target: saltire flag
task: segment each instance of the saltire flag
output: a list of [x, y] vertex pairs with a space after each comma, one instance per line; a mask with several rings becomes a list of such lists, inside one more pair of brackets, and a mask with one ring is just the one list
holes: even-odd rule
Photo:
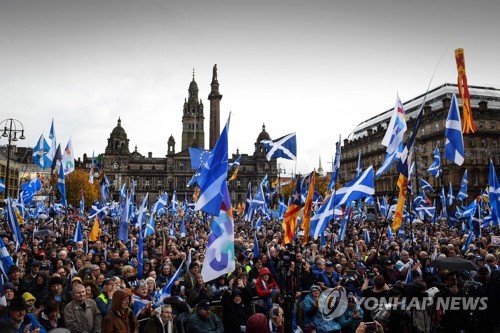
[[85, 208], [85, 201], [83, 187], [81, 193], [80, 206], [79, 211], [80, 217], [82, 217], [84, 216]]
[[403, 141], [405, 131], [407, 130], [404, 108], [398, 94], [395, 105], [386, 133], [381, 143], [381, 144], [387, 147], [386, 151], [388, 155], [398, 151], [398, 148]]
[[369, 245], [371, 241], [370, 235], [368, 229], [365, 229], [364, 232], [364, 240], [367, 245]]
[[329, 221], [334, 218], [334, 214], [335, 192], [333, 192], [326, 200], [320, 208], [316, 212], [312, 218], [310, 222], [310, 235], [315, 239], [317, 239], [319, 235], [325, 231]]
[[404, 207], [407, 194], [408, 186], [408, 181], [410, 172], [409, 170], [411, 155], [420, 124], [423, 112], [423, 107], [425, 103], [425, 95], [424, 99], [420, 108], [414, 124], [413, 130], [410, 136], [406, 145], [401, 154], [401, 159], [398, 164], [398, 170], [400, 173], [397, 184], [399, 191], [398, 199], [394, 215], [392, 227], [393, 230], [396, 230], [400, 228], [403, 220]]
[[402, 145], [400, 145], [400, 149], [394, 151], [390, 153], [387, 153], [383, 162], [379, 169], [377, 171], [375, 176], [378, 178], [383, 174], [389, 170], [394, 162], [398, 160], [398, 156], [402, 151]]
[[451, 182], [449, 184], [449, 189], [448, 191], [446, 205], [449, 206], [453, 205], [453, 204], [455, 201], [455, 197], [453, 193], [453, 190]]
[[60, 167], [62, 164], [62, 156], [60, 144], [56, 148], [54, 156], [52, 160], [51, 171], [52, 174], [56, 174], [56, 172], [59, 172]]
[[269, 162], [273, 158], [279, 158], [279, 157], [292, 160], [296, 160], [297, 151], [296, 142], [296, 133], [291, 133], [289, 134], [274, 140], [262, 140], [261, 142], [266, 149], [266, 157]]
[[185, 219], [186, 218], [182, 217], [180, 231], [180, 236], [182, 237], [186, 237], [185, 223]]
[[[461, 212], [459, 217], [465, 218], [469, 218], [473, 216], [478, 208], [477, 202], [478, 201], [474, 200]], [[458, 212], [458, 208], [457, 206], [457, 210]]]
[[429, 166], [430, 167], [426, 170], [435, 177], [439, 177], [441, 173], [441, 160], [440, 153], [438, 145], [436, 145], [434, 152], [434, 158], [433, 163]]
[[202, 267], [201, 273], [205, 281], [210, 281], [219, 277], [220, 275], [229, 273], [234, 271], [235, 267], [234, 236], [234, 225], [232, 211], [227, 184], [224, 180], [222, 191], [222, 198], [220, 211], [211, 223], [210, 226], [211, 231], [208, 240], [206, 250], [204, 263]]
[[125, 200], [127, 197], [126, 183], [124, 183], [120, 191], [120, 198], [121, 200]]
[[93, 226], [89, 235], [89, 241], [94, 242], [98, 240], [100, 236], [100, 229], [99, 220], [97, 216], [94, 221], [94, 222]]
[[464, 50], [461, 48], [456, 48], [455, 51], [455, 57], [457, 68], [458, 75], [457, 79], [458, 83], [458, 88], [462, 101], [463, 117], [463, 125], [462, 132], [466, 134], [473, 133], [476, 131], [475, 125], [473, 119], [473, 115], [470, 103], [470, 95], [468, 87], [465, 65]]
[[48, 152], [48, 156], [51, 161], [54, 161], [54, 157], [56, 156], [56, 151], [57, 147], [56, 136], [55, 132], [54, 119], [52, 118], [51, 126], [49, 134], [49, 139], [51, 140], [50, 147]]
[[74, 171], [75, 169], [74, 161], [74, 157], [72, 145], [71, 138], [70, 138], [62, 155], [62, 163], [64, 171], [64, 174], [67, 175]]
[[213, 149], [213, 154], [212, 158], [208, 163], [208, 170], [203, 170], [200, 179], [203, 179], [203, 183], [197, 182], [201, 189], [199, 198], [195, 206], [195, 210], [200, 210], [208, 214], [216, 216], [220, 215], [223, 198], [223, 191], [226, 186], [226, 182], [228, 169], [228, 135], [230, 120], [230, 116], [229, 116], [225, 126]]
[[488, 184], [489, 202], [491, 211], [492, 225], [500, 225], [500, 186], [492, 160], [490, 159], [489, 179]]
[[173, 219], [172, 219], [170, 224], [171, 228], [170, 231], [170, 235], [171, 237], [175, 237], [175, 224]]
[[175, 189], [172, 195], [171, 203], [170, 208], [170, 212], [172, 212], [175, 216], [178, 212], [178, 204], [176, 194], [176, 192]]
[[118, 239], [122, 241], [123, 243], [127, 243], [128, 241], [128, 229], [129, 225], [128, 224], [129, 198], [126, 198], [125, 202], [122, 209], [119, 227], [118, 234]]
[[320, 236], [319, 248], [321, 249], [322, 248], [326, 246], [326, 244], [325, 233], [323, 232]]
[[365, 197], [364, 202], [366, 205], [370, 205], [374, 204], [374, 200], [373, 196], [370, 195], [370, 196]]
[[[154, 303], [162, 306], [164, 298], [172, 296], [171, 295], [171, 291], [173, 286], [180, 276], [184, 264], [184, 260], [183, 260], [172, 277], [170, 279], [166, 285], [161, 289], [157, 292], [153, 298]], [[191, 251], [188, 253], [191, 254]]]
[[146, 222], [146, 227], [144, 231], [144, 237], [146, 237], [151, 236], [155, 234], [155, 226], [154, 213], [151, 213], [147, 223]]
[[414, 279], [413, 274], [413, 266], [411, 263], [410, 266], [408, 269], [405, 281], [405, 284], [408, 284], [412, 283]]
[[464, 253], [468, 250], [469, 246], [475, 238], [475, 236], [473, 232], [471, 230], [467, 236], [467, 238], [463, 245], [461, 249], [461, 252]]
[[105, 175], [103, 175], [100, 185], [101, 202], [102, 204], [106, 204], [109, 191], [109, 187], [110, 185], [108, 177]]
[[461, 182], [461, 186], [459, 191], [457, 195], [457, 197], [462, 203], [462, 205], [464, 201], [468, 196], [467, 192], [468, 180], [468, 176], [467, 169], [465, 169]]
[[312, 211], [312, 207], [314, 192], [316, 173], [317, 172], [313, 171], [312, 174], [306, 199], [304, 205], [303, 215], [302, 228], [304, 231], [303, 244], [306, 244], [308, 242], [310, 231], [310, 223]]
[[8, 275], [7, 274], [9, 269], [13, 264], [14, 266], [13, 260], [6, 247], [1, 237], [0, 238], [0, 257], [1, 269], [6, 278], [8, 279]]
[[374, 194], [374, 175], [373, 166], [371, 166], [355, 179], [336, 191], [335, 198], [334, 207], [347, 204], [348, 202], [357, 200]]
[[382, 198], [382, 204], [380, 204], [379, 199], [377, 196], [377, 201], [380, 213], [385, 220], [388, 216], [389, 211], [389, 207], [387, 203], [386, 198], [384, 195]]
[[74, 234], [72, 238], [72, 242], [75, 243], [82, 241], [83, 241], [82, 225], [80, 220], [78, 222], [75, 229]]
[[134, 295], [132, 296], [133, 300], [132, 311], [136, 318], [137, 317], [138, 317], [143, 308], [147, 306], [150, 301], [146, 299], [141, 299], [139, 296], [135, 295]]
[[143, 234], [142, 230], [143, 218], [147, 210], [148, 197], [149, 193], [146, 193], [139, 210], [138, 221], [138, 248], [137, 261], [138, 261], [137, 265], [138, 279], [142, 279], [144, 274], [143, 269], [144, 250], [143, 247]]
[[392, 229], [389, 226], [387, 229], [387, 237], [389, 241], [392, 241], [393, 237]]
[[91, 211], [89, 215], [89, 219], [94, 219], [92, 218], [98, 217], [102, 218], [107, 212], [108, 211], [108, 207], [104, 205], [99, 204], [97, 200], [95, 204], [91, 206]]
[[334, 160], [332, 166], [332, 170], [330, 182], [328, 188], [329, 191], [334, 190], [337, 181], [338, 173], [340, 168], [341, 156], [341, 137], [339, 134], [339, 140], [336, 144], [336, 150]]
[[59, 173], [57, 183], [57, 188], [60, 194], [61, 198], [61, 205], [65, 207], [67, 207], [66, 192], [65, 180], [64, 176], [64, 172], [62, 164], [59, 167]]
[[284, 230], [283, 235], [282, 244], [285, 245], [293, 242], [295, 231], [297, 228], [297, 219], [300, 212], [302, 206], [301, 197], [301, 188], [300, 175], [298, 175], [296, 179], [296, 184], [295, 189], [291, 197], [291, 200], [285, 213], [282, 224], [283, 230]]
[[44, 170], [52, 165], [52, 161], [49, 155], [50, 147], [42, 134], [39, 139], [36, 146], [34, 147], [32, 156], [34, 164], [38, 165], [39, 166]]
[[22, 187], [23, 191], [29, 190], [31, 192], [35, 193], [41, 190], [42, 186], [42, 185], [39, 178], [37, 177], [23, 184], [22, 183]]
[[151, 208], [151, 211], [158, 214], [159, 210], [163, 208], [168, 205], [168, 195], [165, 191], [161, 197], [158, 197], [157, 201], [155, 202]]
[[459, 111], [455, 94], [453, 94], [450, 108], [446, 123], [445, 136], [446, 137], [445, 144], [445, 157], [449, 160], [460, 166], [463, 164], [465, 156], [463, 139], [462, 132], [461, 122], [460, 118]]
[[5, 189], [5, 185], [2, 179], [0, 179], [0, 193], [2, 193]]
[[434, 190], [430, 184], [426, 181], [424, 179], [420, 179], [420, 183], [421, 187], [422, 190], [427, 191], [434, 192]]
[[420, 206], [415, 208], [415, 210], [418, 212], [422, 212], [426, 214], [428, 216], [432, 218], [435, 214], [436, 208], [433, 206]]
[[[263, 189], [263, 185], [265, 181], [265, 178], [260, 184], [253, 198], [250, 203], [249, 208], [248, 219], [251, 220], [253, 219], [254, 213], [256, 209], [265, 205], [266, 204], [266, 200], [265, 195]], [[247, 191], [247, 197], [249, 193]]]
[[358, 177], [362, 172], [362, 164], [361, 153], [361, 149], [358, 153], [358, 161], [356, 171], [356, 177]]
[[254, 235], [254, 243], [253, 254], [253, 258], [258, 258], [260, 255], [259, 246], [257, 236], [257, 232], [255, 232]]
[[94, 152], [93, 150], [91, 164], [89, 174], [89, 183], [93, 184], [94, 180]]

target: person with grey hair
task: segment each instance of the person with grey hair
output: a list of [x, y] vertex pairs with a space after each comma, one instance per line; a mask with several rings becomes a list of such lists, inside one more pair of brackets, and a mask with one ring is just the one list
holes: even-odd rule
[[145, 327], [144, 333], [173, 333], [177, 332], [176, 324], [174, 320], [172, 306], [168, 304], [156, 308], [151, 317], [148, 321]]
[[64, 318], [66, 327], [73, 333], [101, 333], [101, 324], [102, 316], [94, 300], [86, 299], [86, 294], [85, 287], [80, 284], [74, 286], [73, 293], [73, 300], [64, 308]]

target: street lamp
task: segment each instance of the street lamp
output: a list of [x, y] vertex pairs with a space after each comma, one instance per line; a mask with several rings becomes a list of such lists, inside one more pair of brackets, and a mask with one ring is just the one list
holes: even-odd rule
[[[3, 125], [4, 128], [2, 136], [8, 138], [7, 151], [7, 160], [6, 173], [5, 192], [6, 197], [10, 196], [9, 195], [9, 185], [10, 163], [10, 150], [12, 141], [16, 142], [19, 140], [24, 140], [25, 138], [24, 133], [24, 129], [23, 124], [18, 120], [13, 118], [9, 118], [0, 122], [0, 129]], [[19, 139], [17, 136], [18, 132], [20, 134]]]

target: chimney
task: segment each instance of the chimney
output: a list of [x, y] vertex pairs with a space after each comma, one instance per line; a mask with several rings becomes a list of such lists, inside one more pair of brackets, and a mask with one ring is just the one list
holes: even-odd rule
[[148, 152], [148, 158], [150, 158], [151, 160], [152, 156], [152, 152]]

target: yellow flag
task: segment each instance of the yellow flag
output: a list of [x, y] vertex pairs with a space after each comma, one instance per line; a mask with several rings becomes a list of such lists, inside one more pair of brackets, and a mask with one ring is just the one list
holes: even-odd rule
[[398, 199], [393, 219], [392, 230], [395, 231], [401, 227], [402, 223], [405, 203], [407, 194], [408, 180], [404, 174], [400, 173], [397, 184], [399, 191]]
[[238, 173], [239, 167], [240, 166], [237, 166], [234, 172], [230, 178], [229, 181], [231, 181], [235, 179], [236, 179]]
[[89, 235], [89, 241], [94, 242], [98, 240], [100, 236], [100, 230], [99, 221], [97, 217], [96, 216], [94, 223], [94, 224]]

